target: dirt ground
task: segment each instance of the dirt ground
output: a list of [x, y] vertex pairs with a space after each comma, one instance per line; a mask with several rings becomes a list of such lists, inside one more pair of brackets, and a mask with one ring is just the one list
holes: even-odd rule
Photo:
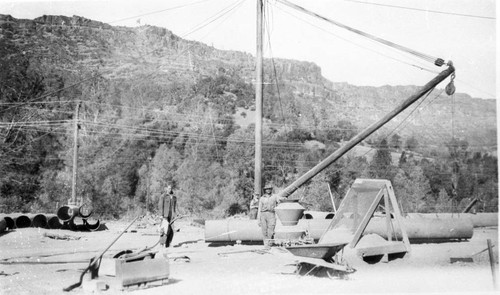
[[[174, 236], [173, 245], [169, 250], [170, 276], [168, 284], [160, 286], [150, 286], [120, 290], [109, 283], [110, 288], [101, 294], [254, 294], [332, 294], [437, 294], [448, 293], [491, 294], [495, 292], [488, 251], [475, 255], [472, 262], [462, 262], [450, 263], [450, 257], [469, 257], [487, 247], [487, 239], [491, 239], [495, 247], [495, 261], [498, 261], [498, 228], [475, 228], [472, 240], [460, 242], [413, 244], [411, 254], [387, 263], [368, 264], [356, 256], [353, 250], [345, 249], [344, 258], [356, 271], [343, 278], [335, 278], [308, 276], [298, 276], [294, 274], [296, 257], [281, 248], [273, 248], [268, 251], [254, 251], [264, 249], [263, 245], [231, 245], [215, 246], [204, 243], [204, 227], [186, 220], [178, 222], [177, 227], [180, 231]], [[89, 275], [84, 276], [84, 285], [68, 293], [61, 290], [78, 281], [82, 270], [87, 267], [89, 259], [97, 255], [124, 230], [128, 222], [106, 222], [107, 230], [95, 232], [78, 232], [30, 228], [14, 230], [0, 235], [0, 294], [88, 294], [95, 291]], [[133, 225], [108, 251], [101, 265], [99, 280], [106, 283], [114, 281], [114, 263], [110, 256], [124, 249], [136, 250], [155, 244], [158, 239], [156, 227], [147, 223], [139, 223]], [[67, 235], [68, 240], [55, 239], [46, 236], [51, 234], [60, 237]], [[498, 275], [498, 262], [495, 266]]]

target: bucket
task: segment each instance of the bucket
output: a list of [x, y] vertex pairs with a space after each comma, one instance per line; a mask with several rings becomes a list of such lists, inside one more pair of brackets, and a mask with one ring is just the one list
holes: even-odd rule
[[297, 225], [298, 221], [302, 216], [305, 209], [302, 205], [299, 204], [298, 200], [285, 200], [278, 205], [275, 209], [275, 211], [279, 219], [284, 226], [290, 226]]

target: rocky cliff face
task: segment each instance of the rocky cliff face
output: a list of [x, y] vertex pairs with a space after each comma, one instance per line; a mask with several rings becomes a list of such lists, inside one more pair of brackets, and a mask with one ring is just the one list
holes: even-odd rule
[[[173, 75], [190, 79], [205, 75], [212, 76], [221, 72], [236, 74], [250, 84], [254, 78], [255, 58], [250, 54], [241, 52], [220, 50], [201, 43], [182, 39], [166, 29], [150, 26], [143, 26], [134, 28], [114, 26], [77, 16], [43, 16], [32, 20], [16, 19], [8, 15], [0, 15], [0, 42], [12, 42], [20, 53], [28, 55], [69, 71], [100, 71], [102, 75], [110, 79], [128, 79], [139, 73], [152, 73], [151, 79], [167, 79]], [[274, 59], [274, 64], [269, 60], [265, 61], [265, 81], [275, 82], [274, 73], [278, 80], [292, 94], [300, 97], [304, 102], [314, 105], [314, 109], [336, 118], [349, 120], [361, 128], [370, 124], [393, 108], [395, 104], [414, 93], [416, 86], [359, 87], [345, 83], [337, 83], [326, 80], [321, 73], [321, 68], [310, 62], [281, 59]], [[412, 120], [404, 122], [405, 128], [397, 132], [401, 135], [416, 135], [422, 143], [450, 140], [452, 134], [468, 139], [476, 146], [496, 145], [496, 116], [495, 101], [489, 100], [473, 99], [465, 94], [456, 94], [454, 100], [442, 94], [437, 97], [438, 89], [412, 115]], [[403, 122], [404, 114], [395, 119], [386, 131], [388, 132]]]

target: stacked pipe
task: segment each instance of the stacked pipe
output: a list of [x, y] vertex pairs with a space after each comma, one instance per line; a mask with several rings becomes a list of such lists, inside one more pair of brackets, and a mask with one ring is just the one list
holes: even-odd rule
[[56, 215], [52, 214], [38, 213], [34, 214], [16, 213], [12, 213], [10, 214], [0, 214], [0, 222], [3, 221], [5, 222], [5, 229], [0, 224], [0, 233], [7, 230], [11, 230], [17, 228], [22, 228], [35, 227], [39, 228], [60, 229], [62, 225]]
[[58, 218], [63, 221], [63, 227], [69, 229], [73, 231], [95, 231], [99, 230], [100, 226], [100, 221], [97, 219], [92, 219], [91, 217], [93, 213], [92, 207], [86, 204], [81, 206], [65, 205], [59, 208], [57, 214]]
[[66, 205], [59, 208], [57, 214], [33, 213], [35, 214], [22, 213], [0, 214], [0, 234], [8, 230], [32, 227], [52, 229], [68, 229], [76, 231], [97, 231], [100, 227], [100, 220], [91, 218], [93, 212], [91, 207], [85, 204], [79, 207], [78, 206]]

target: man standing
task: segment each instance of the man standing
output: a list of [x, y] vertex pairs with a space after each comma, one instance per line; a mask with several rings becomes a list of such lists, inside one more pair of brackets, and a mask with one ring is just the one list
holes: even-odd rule
[[173, 192], [171, 184], [166, 186], [164, 194], [161, 195], [159, 205], [159, 213], [162, 218], [160, 226], [160, 244], [166, 248], [170, 246], [174, 234], [173, 229], [171, 224], [173, 219], [176, 217], [177, 203], [177, 199]]
[[259, 200], [259, 194], [255, 193], [254, 192], [253, 197], [250, 203], [250, 211], [249, 216], [251, 220], [253, 220], [257, 219], [258, 214]]
[[260, 219], [259, 224], [261, 228], [264, 239], [272, 239], [273, 237], [276, 224], [275, 208], [281, 199], [276, 195], [272, 195], [273, 188], [267, 184], [264, 188], [264, 193], [260, 199]]

